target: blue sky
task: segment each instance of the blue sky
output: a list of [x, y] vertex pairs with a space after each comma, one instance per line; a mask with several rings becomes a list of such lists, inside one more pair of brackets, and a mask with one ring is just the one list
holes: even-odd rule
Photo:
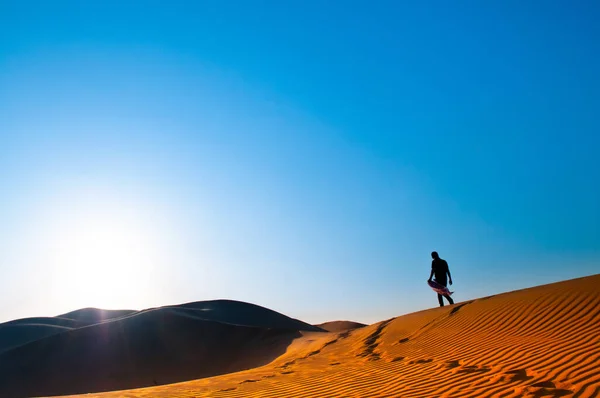
[[599, 272], [600, 251], [600, 162], [596, 153], [600, 143], [600, 78], [600, 8], [595, 2], [456, 2], [170, 1], [39, 2], [1, 1], [0, 12], [0, 320], [59, 313], [86, 306], [139, 308], [214, 298], [232, 298], [256, 303], [311, 322], [343, 318], [371, 322], [437, 305], [435, 295], [426, 287], [432, 249], [449, 261], [458, 301]]

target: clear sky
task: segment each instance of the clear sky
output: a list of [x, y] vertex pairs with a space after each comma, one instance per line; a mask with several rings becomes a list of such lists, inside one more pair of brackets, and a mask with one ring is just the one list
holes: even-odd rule
[[88, 306], [137, 309], [198, 300], [229, 298], [256, 303], [309, 322], [344, 319], [372, 322], [438, 305], [435, 295], [426, 285], [433, 249], [449, 262], [458, 301], [600, 272], [600, 23], [600, 3], [592, 1], [363, 1], [0, 1], [0, 321], [28, 316], [53, 315]]

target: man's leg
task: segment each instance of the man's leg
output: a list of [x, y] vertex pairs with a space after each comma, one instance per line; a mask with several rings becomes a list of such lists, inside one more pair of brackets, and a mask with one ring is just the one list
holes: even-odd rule
[[438, 293], [437, 295], [438, 297], [439, 304], [442, 308], [444, 305], [443, 298], [441, 294]]
[[452, 299], [449, 295], [444, 295], [444, 296], [448, 301], [452, 306], [454, 303]]

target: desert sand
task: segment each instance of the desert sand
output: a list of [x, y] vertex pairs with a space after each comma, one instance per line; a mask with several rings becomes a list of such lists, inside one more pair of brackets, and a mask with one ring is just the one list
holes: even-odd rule
[[266, 366], [236, 373], [166, 386], [87, 396], [92, 397], [329, 397], [594, 397], [600, 396], [600, 275], [582, 278], [493, 296], [405, 315], [349, 332], [323, 334], [310, 332], [295, 340], [285, 353]]
[[[417, 312], [356, 329], [337, 332], [299, 331], [293, 339], [284, 339], [281, 353], [261, 366], [251, 369], [168, 385], [87, 395], [87, 397], [316, 397], [600, 397], [600, 275], [587, 277], [511, 292]], [[233, 343], [231, 339], [218, 346], [225, 356], [231, 355], [231, 349], [222, 348]], [[265, 347], [259, 337], [246, 345]], [[260, 353], [261, 349], [248, 351], [248, 356]]]

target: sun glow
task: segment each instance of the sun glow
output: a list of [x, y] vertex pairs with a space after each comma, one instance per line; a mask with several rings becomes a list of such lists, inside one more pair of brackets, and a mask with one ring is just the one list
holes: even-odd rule
[[103, 308], [136, 308], [149, 301], [160, 284], [161, 267], [164, 267], [165, 249], [161, 237], [160, 225], [149, 211], [144, 212], [139, 204], [124, 201], [96, 200], [85, 200], [75, 205], [65, 205], [53, 209], [50, 217], [43, 221], [43, 231], [38, 237], [40, 255], [36, 260], [46, 266], [55, 302], [65, 309], [91, 306]]

